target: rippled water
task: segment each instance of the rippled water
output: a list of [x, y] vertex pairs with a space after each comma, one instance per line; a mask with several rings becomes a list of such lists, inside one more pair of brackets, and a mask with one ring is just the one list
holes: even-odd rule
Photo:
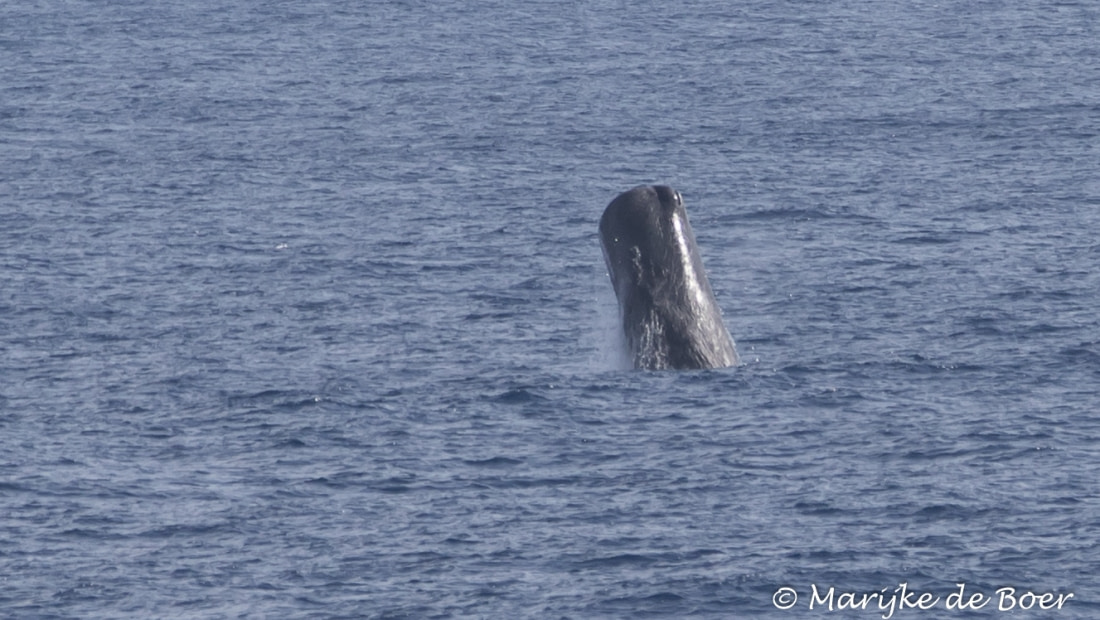
[[[883, 609], [811, 610], [813, 589], [897, 596], [900, 586], [940, 597], [934, 610], [899, 609], [894, 617], [939, 617], [959, 583], [994, 599], [971, 616], [1003, 616], [995, 590], [1010, 586], [1030, 617], [1093, 618], [1098, 612], [1100, 336], [1100, 243], [1100, 94], [1097, 8], [1087, 3], [667, 3], [213, 3], [191, 0], [170, 5], [28, 2], [0, 7], [0, 611], [10, 617], [883, 617]], [[621, 190], [655, 181], [680, 190], [743, 365], [723, 371], [648, 373], [625, 370], [595, 227], [604, 206]], [[1061, 609], [1043, 610], [1025, 592], [1073, 594]], [[777, 609], [784, 586], [799, 596], [792, 610]]]

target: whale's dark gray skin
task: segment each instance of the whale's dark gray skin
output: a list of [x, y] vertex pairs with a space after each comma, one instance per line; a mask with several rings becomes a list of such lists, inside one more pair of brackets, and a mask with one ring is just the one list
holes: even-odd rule
[[620, 307], [623, 330], [635, 369], [705, 369], [731, 366], [738, 363], [738, 356], [707, 278], [680, 194], [668, 186], [640, 186], [618, 195], [605, 210], [599, 224], [600, 237], [608, 270]]

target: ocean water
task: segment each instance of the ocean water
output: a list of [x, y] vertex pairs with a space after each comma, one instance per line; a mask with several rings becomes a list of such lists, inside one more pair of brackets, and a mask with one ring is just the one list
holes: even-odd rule
[[[524, 2], [31, 2], [0, 6], [0, 616], [15, 618], [622, 618], [959, 617], [1092, 618], [1100, 614], [1100, 109], [1100, 8], [1089, 2]], [[667, 183], [682, 192], [715, 291], [744, 363], [735, 368], [700, 372], [638, 372], [626, 368], [595, 227], [604, 206], [618, 193], [640, 183]], [[960, 586], [976, 608], [958, 610]]]

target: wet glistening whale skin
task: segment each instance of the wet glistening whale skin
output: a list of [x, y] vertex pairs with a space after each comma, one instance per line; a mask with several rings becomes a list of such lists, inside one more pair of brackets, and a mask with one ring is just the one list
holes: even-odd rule
[[621, 311], [622, 326], [634, 367], [638, 369], [701, 369], [727, 367], [739, 363], [734, 343], [723, 322], [720, 310], [706, 275], [680, 194], [668, 186], [639, 186], [620, 194], [605, 209], [599, 224], [600, 237], [606, 263]]

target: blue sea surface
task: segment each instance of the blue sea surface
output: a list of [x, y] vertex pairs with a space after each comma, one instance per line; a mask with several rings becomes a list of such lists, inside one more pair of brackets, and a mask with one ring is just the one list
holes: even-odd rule
[[[33, 0], [0, 5], [0, 616], [14, 618], [876, 618], [991, 617], [1079, 619], [1100, 617], [1100, 5], [1090, 2], [811, 2], [627, 1], [113, 2]], [[615, 305], [596, 234], [597, 219], [613, 196], [640, 183], [668, 183], [683, 194], [709, 275], [743, 363], [734, 369], [642, 373], [625, 367]], [[959, 587], [986, 600], [979, 609], [958, 610]]]

